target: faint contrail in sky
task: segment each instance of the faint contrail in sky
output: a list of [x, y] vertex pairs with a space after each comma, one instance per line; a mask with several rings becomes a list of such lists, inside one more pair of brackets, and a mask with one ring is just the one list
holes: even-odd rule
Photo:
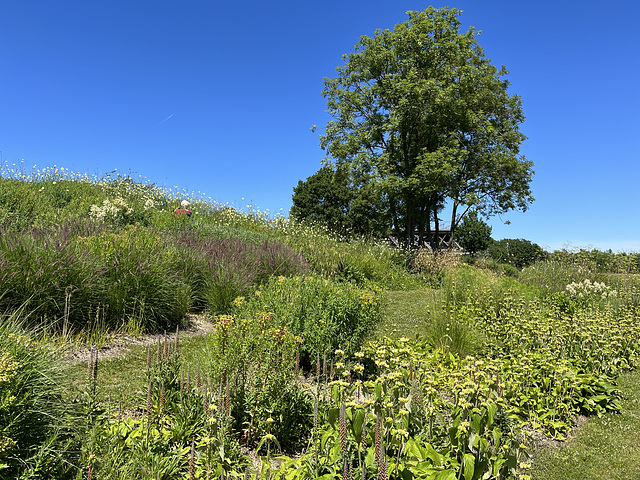
[[165, 122], [171, 118], [174, 114], [173, 113], [171, 114], [170, 115], [160, 122], [157, 124], [159, 125]]

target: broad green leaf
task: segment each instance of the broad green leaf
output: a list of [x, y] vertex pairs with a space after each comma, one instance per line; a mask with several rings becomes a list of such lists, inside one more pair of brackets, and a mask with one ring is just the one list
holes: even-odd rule
[[464, 476], [465, 480], [473, 480], [474, 473], [475, 459], [475, 455], [468, 453], [464, 454], [463, 469]]
[[357, 409], [353, 411], [352, 428], [355, 440], [357, 444], [360, 444], [362, 439], [363, 426], [365, 417], [365, 413], [364, 409]]

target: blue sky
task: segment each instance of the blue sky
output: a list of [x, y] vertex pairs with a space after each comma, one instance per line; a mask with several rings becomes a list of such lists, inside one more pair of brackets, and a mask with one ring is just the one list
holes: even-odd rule
[[640, 148], [640, 53], [640, 3], [635, 0], [585, 1], [567, 0], [524, 2], [509, 0], [466, 0], [446, 2], [355, 0], [244, 2], [201, 0], [107, 0], [97, 1], [3, 0], [0, 6], [0, 160], [39, 168], [56, 165], [78, 172], [101, 175], [112, 170], [140, 175], [160, 185], [204, 193], [214, 200], [244, 209], [249, 204], [273, 214], [289, 212], [293, 186], [317, 171], [324, 156], [317, 139], [329, 119], [321, 92], [323, 77], [331, 77], [361, 35], [373, 35], [375, 28], [390, 28], [407, 18], [405, 11], [450, 5], [464, 10], [461, 22], [482, 31], [478, 41], [494, 64], [509, 69], [510, 93], [522, 96], [526, 120], [521, 129], [528, 137], [521, 152], [535, 163], [534, 202], [526, 213], [512, 213], [490, 220], [494, 238], [526, 238], [550, 249], [567, 246], [640, 252]]

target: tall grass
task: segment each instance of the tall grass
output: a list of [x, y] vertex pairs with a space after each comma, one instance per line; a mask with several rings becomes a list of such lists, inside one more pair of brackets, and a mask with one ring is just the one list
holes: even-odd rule
[[0, 479], [33, 478], [71, 478], [69, 465], [70, 451], [75, 434], [74, 427], [77, 423], [74, 417], [73, 406], [62, 398], [67, 386], [63, 370], [56, 353], [37, 341], [32, 334], [28, 334], [22, 327], [24, 311], [8, 315], [0, 315]]
[[301, 253], [309, 263], [313, 271], [327, 278], [356, 283], [360, 285], [373, 284], [386, 289], [395, 290], [418, 288], [423, 285], [419, 279], [409, 273], [408, 267], [410, 263], [411, 253], [400, 249], [393, 249], [383, 242], [361, 237], [354, 237], [347, 239], [340, 239], [320, 225], [281, 220], [273, 222], [273, 233], [287, 244]]

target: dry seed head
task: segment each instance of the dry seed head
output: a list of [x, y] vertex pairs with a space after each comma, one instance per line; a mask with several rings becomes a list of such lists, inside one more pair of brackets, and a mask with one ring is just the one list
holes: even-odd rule
[[165, 401], [165, 386], [164, 381], [162, 381], [160, 387], [160, 397], [159, 406], [161, 410], [164, 409]]
[[226, 415], [230, 415], [230, 392], [229, 381], [227, 377], [226, 382], [225, 403], [225, 411]]
[[382, 421], [380, 417], [376, 415], [375, 436], [374, 445], [375, 461], [378, 466], [380, 465], [381, 455], [381, 448], [382, 434], [381, 429], [382, 425]]
[[223, 386], [223, 382], [221, 381], [218, 394], [218, 411], [222, 414], [224, 411], [224, 403]]
[[193, 439], [191, 443], [189, 462], [189, 479], [192, 480], [195, 478], [195, 442]]
[[90, 349], [90, 356], [87, 362], [87, 376], [90, 381], [93, 377], [93, 358], [94, 346], [92, 345]]
[[378, 474], [379, 472], [378, 479], [381, 480], [388, 480], [387, 463], [386, 454], [382, 452], [382, 456], [381, 461], [378, 468]]
[[317, 396], [316, 396], [313, 407], [313, 428], [315, 434], [317, 432], [318, 424], [318, 400]]
[[327, 369], [326, 352], [323, 356], [323, 365], [322, 369], [323, 375], [325, 378], [326, 380], [327, 373]]
[[96, 349], [95, 352], [93, 362], [93, 377], [92, 379], [94, 383], [94, 386], [97, 380], [98, 368], [98, 357], [99, 353]]
[[98, 358], [98, 352], [93, 344], [90, 349], [90, 356], [87, 363], [88, 371], [88, 377], [89, 379], [94, 385], [97, 378]]
[[149, 416], [151, 412], [152, 400], [152, 383], [150, 380], [148, 385], [147, 400], [147, 416]]
[[149, 344], [147, 351], [147, 360], [146, 364], [147, 368], [147, 371], [149, 371], [151, 366], [151, 348]]
[[339, 413], [339, 422], [340, 444], [341, 452], [344, 457], [346, 454], [347, 429], [346, 420], [346, 407], [344, 403], [341, 403]]
[[169, 350], [168, 339], [167, 334], [165, 329], [164, 334], [164, 349], [163, 354], [164, 358], [168, 358], [169, 356]]
[[352, 475], [351, 477], [352, 470], [352, 466], [349, 461], [348, 463], [346, 457], [343, 462], [343, 480], [352, 480]]

